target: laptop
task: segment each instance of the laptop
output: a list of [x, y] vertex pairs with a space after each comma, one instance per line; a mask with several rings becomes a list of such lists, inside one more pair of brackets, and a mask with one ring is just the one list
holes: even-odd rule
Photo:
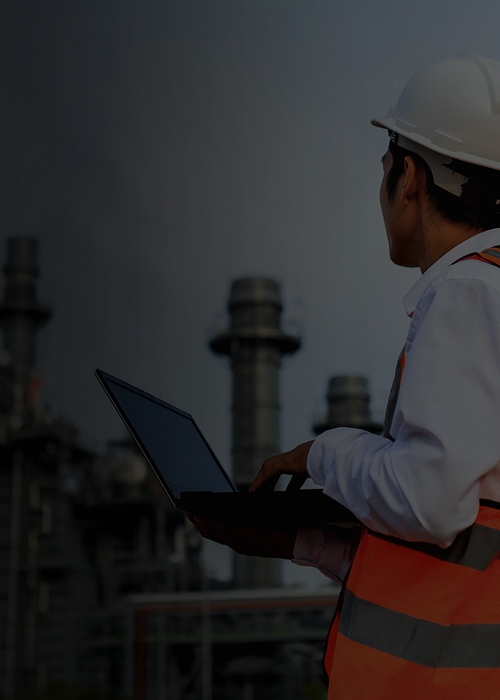
[[97, 368], [95, 375], [132, 436], [171, 502], [177, 509], [232, 525], [259, 525], [286, 530], [313, 527], [349, 526], [360, 523], [349, 510], [324, 494], [320, 489], [300, 489], [296, 480], [292, 479], [286, 491], [239, 492], [219, 461], [191, 415], [130, 384]]

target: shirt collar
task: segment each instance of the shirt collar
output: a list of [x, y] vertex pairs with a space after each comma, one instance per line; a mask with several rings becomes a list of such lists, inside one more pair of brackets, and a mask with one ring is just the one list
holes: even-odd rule
[[450, 265], [465, 256], [500, 244], [500, 229], [496, 228], [485, 231], [474, 236], [459, 244], [443, 256], [430, 267], [418, 280], [403, 298], [403, 303], [407, 314], [411, 317], [421, 295], [430, 282], [442, 272]]

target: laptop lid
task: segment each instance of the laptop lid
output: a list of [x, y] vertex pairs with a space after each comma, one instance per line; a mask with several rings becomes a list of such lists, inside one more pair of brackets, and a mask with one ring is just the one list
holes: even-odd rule
[[183, 492], [199, 492], [230, 493], [235, 492], [236, 488], [213, 452], [191, 415], [97, 368], [95, 374], [122, 419], [172, 502], [178, 508]]
[[288, 529], [302, 527], [325, 527], [335, 523], [351, 524], [360, 522], [345, 507], [323, 494], [321, 490], [298, 490], [303, 478], [296, 484], [296, 488], [282, 492], [264, 490], [244, 493], [238, 491], [218, 460], [191, 415], [101, 370], [96, 370], [95, 374], [174, 506], [182, 510], [236, 525], [261, 525]]

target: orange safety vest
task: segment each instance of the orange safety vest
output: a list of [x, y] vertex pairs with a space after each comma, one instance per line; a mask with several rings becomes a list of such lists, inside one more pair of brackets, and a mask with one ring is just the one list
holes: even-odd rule
[[[352, 566], [344, 584], [327, 642], [324, 663], [329, 679], [329, 700], [435, 700], [500, 699], [500, 503], [481, 500], [476, 521], [458, 536], [448, 549], [434, 545], [411, 542], [379, 534], [363, 526], [359, 544]], [[400, 357], [386, 415], [384, 434], [388, 437], [404, 366], [404, 351]], [[500, 266], [500, 246], [460, 259], [476, 259]]]

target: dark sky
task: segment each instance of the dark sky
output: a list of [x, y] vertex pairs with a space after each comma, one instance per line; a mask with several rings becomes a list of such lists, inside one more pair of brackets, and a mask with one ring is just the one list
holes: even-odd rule
[[209, 354], [206, 341], [223, 320], [230, 281], [242, 275], [268, 275], [282, 282], [286, 317], [298, 323], [304, 340], [300, 354], [285, 361], [282, 374], [282, 447], [287, 449], [311, 437], [310, 425], [323, 407], [328, 377], [349, 372], [365, 374], [370, 380], [375, 417], [380, 417], [408, 323], [400, 299], [419, 274], [391, 265], [377, 198], [387, 134], [370, 126], [369, 117], [385, 115], [410, 76], [424, 64], [468, 50], [500, 60], [500, 5], [495, 1], [423, 0], [417, 3], [359, 0], [341, 4], [330, 0], [210, 0], [148, 1], [4, 0], [0, 7], [1, 89], [0, 229], [4, 236], [22, 232], [40, 237], [41, 292], [55, 316], [40, 338], [39, 368], [44, 378], [44, 396], [54, 413], [72, 418], [87, 444], [98, 449], [122, 430], [92, 374], [97, 365], [193, 413], [223, 462], [229, 464], [230, 414], [230, 373], [225, 363]]

